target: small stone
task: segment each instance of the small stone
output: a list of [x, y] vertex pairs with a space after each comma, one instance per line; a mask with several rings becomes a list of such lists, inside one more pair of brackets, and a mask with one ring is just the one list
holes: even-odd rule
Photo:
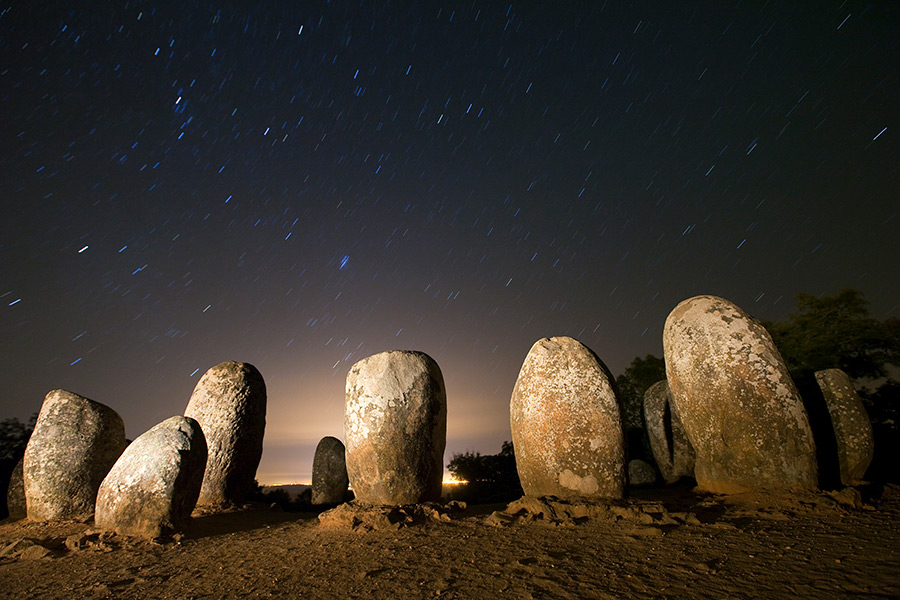
[[440, 499], [443, 473], [443, 456], [446, 440], [446, 395], [442, 374], [436, 362], [425, 353], [410, 351], [389, 351], [370, 356], [353, 365], [347, 376], [345, 414], [346, 465], [350, 483], [357, 500], [363, 503], [401, 505]]
[[671, 398], [667, 382], [663, 380], [653, 385], [645, 392], [643, 400], [643, 409], [648, 437], [654, 459], [664, 480], [668, 483], [673, 483], [684, 477], [693, 477], [695, 454]]
[[344, 502], [348, 494], [349, 479], [347, 473], [345, 454], [345, 446], [339, 439], [329, 436], [322, 438], [317, 446], [314, 457], [312, 471], [311, 504], [316, 505], [325, 505], [338, 504]]
[[54, 390], [47, 394], [37, 419], [34, 430], [27, 445], [23, 461], [23, 476], [28, 518], [37, 521], [59, 519], [88, 519], [93, 514], [98, 489], [103, 479], [126, 446], [123, 420], [112, 408], [65, 390]]
[[620, 498], [624, 496], [625, 486], [624, 440], [619, 402], [611, 384], [612, 378], [607, 368], [591, 350], [572, 337], [556, 337], [538, 340], [528, 353], [518, 376], [510, 401], [510, 423], [517, 468], [523, 491], [529, 496]]
[[827, 369], [815, 372], [815, 377], [823, 394], [831, 419], [837, 445], [839, 470], [842, 485], [848, 486], [861, 483], [874, 455], [874, 441], [872, 425], [869, 416], [848, 375], [840, 369]]
[[262, 453], [267, 401], [265, 381], [259, 371], [252, 364], [228, 361], [212, 367], [202, 376], [193, 392], [184, 414], [200, 423], [208, 448], [208, 459], [198, 504], [211, 506], [240, 505], [251, 490]]
[[26, 560], [34, 560], [52, 556], [52, 551], [49, 549], [39, 544], [34, 544], [24, 549], [18, 553], [18, 558]]
[[98, 494], [95, 523], [98, 528], [126, 535], [148, 538], [164, 536], [181, 529], [188, 521], [198, 499], [207, 459], [207, 448], [205, 438], [198, 422], [188, 417], [174, 416], [155, 426], [140, 436], [128, 446], [102, 483]]
[[729, 301], [713, 296], [699, 296], [681, 302], [669, 315], [665, 324], [663, 341], [668, 382], [674, 405], [696, 454], [695, 477], [700, 489], [715, 493], [737, 493], [756, 490], [799, 491], [816, 489], [818, 481], [815, 447], [809, 422], [801, 398], [770, 335], [758, 321]]
[[630, 485], [637, 486], [644, 486], [653, 485], [656, 481], [656, 470], [648, 463], [639, 459], [634, 459], [628, 462], [628, 480]]

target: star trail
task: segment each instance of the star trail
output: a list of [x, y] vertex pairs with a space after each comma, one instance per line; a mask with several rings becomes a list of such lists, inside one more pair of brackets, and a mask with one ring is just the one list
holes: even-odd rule
[[342, 438], [344, 380], [353, 362], [386, 349], [415, 349], [430, 354], [443, 369], [448, 395], [448, 458], [466, 449], [495, 454], [509, 435], [508, 398], [530, 344], [542, 336], [571, 335], [590, 347], [617, 374], [637, 355], [662, 354], [661, 331], [666, 315], [680, 300], [703, 293], [726, 297], [761, 319], [784, 318], [796, 293], [830, 294], [846, 286], [863, 290], [877, 317], [897, 316], [898, 200], [900, 196], [900, 9], [892, 3], [562, 3], [469, 2], [462, 3], [212, 2], [41, 3], [0, 5], [0, 355], [4, 369], [0, 417], [28, 418], [50, 389], [65, 388], [111, 406], [122, 415], [131, 438], [183, 410], [201, 373], [225, 359], [251, 362], [267, 380], [269, 403], [260, 482], [308, 480], [315, 444], [326, 434]]

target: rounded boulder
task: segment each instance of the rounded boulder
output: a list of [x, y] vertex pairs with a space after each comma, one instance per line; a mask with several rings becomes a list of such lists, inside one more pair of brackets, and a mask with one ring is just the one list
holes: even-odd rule
[[624, 441], [620, 405], [611, 383], [612, 379], [607, 368], [591, 350], [577, 340], [567, 337], [543, 338], [535, 343], [526, 357], [515, 384], [510, 403], [510, 422], [517, 467], [523, 491], [529, 496], [541, 496], [603, 498], [622, 498], [625, 490], [625, 464]]
[[677, 413], [696, 454], [695, 477], [700, 488], [715, 493], [737, 493], [754, 490], [812, 490], [817, 488], [816, 451], [807, 415], [797, 389], [770, 335], [760, 323], [730, 301], [715, 296], [698, 296], [682, 302], [671, 312], [665, 323], [663, 340], [668, 384]]
[[126, 446], [123, 420], [114, 410], [100, 403], [64, 390], [55, 390], [47, 393], [23, 457], [23, 477], [27, 515], [30, 520], [81, 519], [93, 515], [98, 490], [102, 481]]
[[651, 386], [645, 393], [643, 403], [644, 418], [649, 441], [655, 461], [664, 480], [668, 483], [673, 483], [684, 477], [693, 477], [695, 457], [694, 452], [671, 398], [667, 382], [663, 380]]
[[265, 426], [267, 397], [265, 383], [259, 371], [252, 364], [228, 361], [213, 367], [206, 372], [197, 383], [184, 414], [196, 420], [202, 428], [208, 448], [208, 459], [198, 502], [199, 505], [217, 506], [242, 503], [252, 488], [262, 454]]
[[319, 441], [315, 452], [312, 470], [311, 505], [330, 505], [343, 503], [347, 496], [349, 480], [347, 472], [344, 444], [338, 439], [327, 435]]
[[443, 471], [443, 457], [446, 441], [446, 394], [442, 374], [436, 362], [424, 353], [412, 351], [389, 351], [370, 356], [353, 365], [347, 376], [344, 430], [346, 446], [346, 463], [349, 480], [358, 501], [363, 503], [398, 505], [440, 500]]
[[815, 372], [815, 377], [823, 395], [832, 423], [837, 447], [839, 471], [842, 485], [848, 486], [861, 483], [874, 455], [874, 443], [873, 430], [869, 416], [848, 375], [842, 370], [834, 368]]
[[198, 499], [207, 460], [207, 445], [199, 423], [190, 417], [174, 416], [153, 427], [133, 441], [124, 451], [101, 484], [98, 494], [94, 521], [98, 528], [126, 535], [148, 538], [160, 537], [182, 529], [189, 519]]

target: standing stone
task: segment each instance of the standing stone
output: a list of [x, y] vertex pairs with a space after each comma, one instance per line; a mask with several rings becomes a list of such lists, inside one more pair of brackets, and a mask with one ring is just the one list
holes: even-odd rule
[[24, 519], [27, 515], [27, 511], [25, 498], [23, 474], [23, 459], [19, 459], [12, 471], [7, 491], [7, 502], [8, 516], [10, 520], [17, 520]]
[[684, 477], [693, 477], [695, 457], [693, 449], [672, 401], [667, 382], [663, 380], [653, 385], [645, 392], [643, 404], [644, 417], [651, 447], [657, 465], [664, 480], [668, 483], [673, 483]]
[[316, 449], [314, 457], [312, 471], [311, 504], [316, 505], [325, 505], [338, 504], [343, 503], [347, 495], [349, 481], [346, 464], [344, 444], [336, 438], [328, 436], [321, 439]]
[[109, 407], [65, 390], [54, 390], [47, 394], [37, 419], [34, 430], [26, 447], [23, 462], [23, 476], [28, 518], [32, 520], [80, 519], [93, 515], [98, 487], [126, 446], [124, 427], [121, 417]]
[[523, 490], [529, 496], [620, 498], [625, 495], [625, 465], [623, 433], [619, 402], [611, 384], [612, 379], [607, 368], [591, 350], [576, 340], [568, 337], [543, 338], [534, 344], [524, 361], [512, 394], [510, 406], [510, 425], [518, 472]]
[[208, 448], [208, 458], [198, 504], [212, 506], [241, 503], [252, 488], [262, 453], [265, 424], [267, 395], [265, 383], [259, 371], [252, 364], [227, 361], [213, 367], [202, 376], [195, 388], [184, 414], [200, 423]]
[[440, 500], [442, 486], [443, 456], [446, 440], [446, 394], [442, 374], [436, 362], [424, 353], [412, 351], [390, 351], [373, 355], [354, 364], [347, 375], [345, 415], [346, 465], [350, 482], [357, 500], [365, 503], [398, 505]]
[[177, 531], [187, 523], [198, 499], [207, 459], [207, 448], [204, 435], [198, 422], [189, 417], [175, 416], [155, 426], [137, 438], [126, 448], [100, 486], [96, 504], [95, 523], [98, 528], [123, 534], [153, 539]]
[[848, 375], [840, 369], [827, 369], [815, 372], [815, 377], [821, 389], [832, 421], [837, 447], [841, 483], [846, 486], [861, 483], [874, 455], [874, 440], [871, 422], [861, 400], [856, 392]]
[[699, 296], [681, 302], [666, 319], [663, 339], [668, 383], [677, 414], [696, 453], [695, 475], [699, 488], [716, 493], [737, 493], [752, 490], [811, 490], [817, 487], [816, 452], [811, 430], [801, 398], [770, 335], [760, 323], [731, 302], [714, 296]]
[[627, 468], [628, 480], [629, 486], [647, 486], [655, 484], [657, 478], [656, 471], [650, 463], [640, 459], [633, 459], [628, 462]]

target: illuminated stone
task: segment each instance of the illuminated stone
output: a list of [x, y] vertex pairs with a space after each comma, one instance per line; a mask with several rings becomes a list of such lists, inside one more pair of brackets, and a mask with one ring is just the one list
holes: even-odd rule
[[620, 498], [624, 496], [625, 483], [624, 440], [619, 402], [613, 390], [609, 371], [591, 350], [576, 340], [568, 337], [543, 338], [535, 343], [526, 357], [517, 379], [510, 402], [510, 425], [520, 481], [526, 496]]
[[200, 423], [208, 448], [208, 459], [198, 504], [211, 506], [242, 503], [252, 487], [262, 453], [265, 425], [267, 396], [265, 383], [259, 371], [252, 364], [227, 361], [209, 369], [197, 383], [184, 414]]
[[874, 440], [871, 422], [861, 400], [853, 387], [850, 377], [840, 369], [828, 369], [815, 372], [816, 379], [823, 394], [833, 426], [837, 448], [841, 483], [846, 486], [861, 483], [874, 455]]
[[325, 505], [338, 504], [344, 502], [348, 494], [348, 479], [345, 455], [345, 445], [335, 437], [326, 436], [318, 443], [314, 457], [312, 471], [311, 501], [312, 505]]
[[47, 394], [37, 419], [34, 430], [27, 445], [23, 461], [23, 476], [28, 518], [32, 520], [80, 519], [93, 515], [98, 487], [126, 446], [124, 427], [121, 417], [112, 409], [102, 404], [64, 390], [54, 390]]
[[651, 449], [662, 477], [668, 483], [673, 483], [684, 477], [694, 477], [694, 453], [671, 399], [667, 383], [664, 379], [650, 387], [645, 393], [643, 403], [644, 418]]
[[189, 520], [199, 495], [207, 459], [207, 445], [199, 423], [190, 417], [174, 416], [155, 426], [137, 438], [126, 448], [100, 486], [96, 504], [95, 523], [98, 528], [128, 535], [149, 538], [163, 536], [182, 529]]
[[663, 340], [668, 383], [675, 408], [696, 454], [695, 477], [700, 488], [714, 493], [737, 493], [752, 490], [812, 490], [818, 486], [815, 447], [807, 415], [798, 392], [770, 335], [760, 323], [731, 302], [714, 296], [699, 296], [681, 302], [670, 314], [665, 323]]
[[358, 502], [374, 504], [408, 504], [440, 499], [442, 486], [443, 456], [446, 440], [446, 396], [442, 374], [436, 362], [425, 353], [410, 351], [390, 351], [373, 355], [354, 364], [348, 374], [346, 384], [345, 422], [346, 464], [350, 483]]

